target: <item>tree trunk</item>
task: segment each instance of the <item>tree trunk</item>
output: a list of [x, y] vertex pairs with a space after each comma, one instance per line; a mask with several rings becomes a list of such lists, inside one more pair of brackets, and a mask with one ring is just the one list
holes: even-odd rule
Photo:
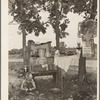
[[86, 81], [86, 57], [83, 57], [82, 54], [82, 48], [81, 51], [79, 62], [79, 66], [78, 77], [79, 84], [80, 84]]
[[56, 37], [56, 49], [59, 50], [59, 42], [60, 38], [59, 40], [60, 36], [59, 25], [59, 20], [58, 7], [58, 0], [55, 0], [56, 10], [56, 21], [55, 25], [56, 23], [55, 27]]
[[56, 49], [59, 50], [59, 41], [60, 43], [59, 38], [59, 30], [57, 25], [56, 27]]
[[29, 41], [28, 42], [28, 65], [29, 63], [30, 55], [31, 45]]
[[27, 64], [27, 60], [26, 51], [26, 33], [24, 28], [23, 26], [22, 33], [22, 38], [23, 50], [23, 58], [24, 68]]
[[79, 76], [79, 82], [85, 82], [86, 76], [86, 57], [81, 57], [79, 60], [79, 74], [78, 72]]

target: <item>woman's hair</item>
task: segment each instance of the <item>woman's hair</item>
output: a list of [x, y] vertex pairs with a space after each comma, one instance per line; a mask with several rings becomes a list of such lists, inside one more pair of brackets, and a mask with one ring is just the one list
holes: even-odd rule
[[31, 55], [31, 57], [39, 57], [38, 53], [36, 51], [34, 55]]
[[31, 55], [31, 57], [36, 57], [33, 55]]

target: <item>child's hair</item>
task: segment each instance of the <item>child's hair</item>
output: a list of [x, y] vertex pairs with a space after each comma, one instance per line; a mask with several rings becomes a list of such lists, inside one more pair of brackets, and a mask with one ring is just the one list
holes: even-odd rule
[[32, 74], [29, 72], [27, 72], [25, 76], [26, 78], [30, 78], [30, 75], [32, 79]]

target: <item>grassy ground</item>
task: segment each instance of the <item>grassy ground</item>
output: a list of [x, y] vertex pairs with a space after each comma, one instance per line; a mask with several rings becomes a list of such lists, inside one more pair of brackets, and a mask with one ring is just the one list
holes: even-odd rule
[[19, 61], [16, 62], [12, 61], [14, 62], [9, 62], [9, 100], [69, 100], [67, 99], [71, 96], [69, 95], [73, 95], [74, 100], [96, 100], [95, 97], [96, 99], [97, 83], [97, 69], [94, 63], [94, 67], [88, 66], [87, 69], [87, 80], [88, 80], [87, 84], [83, 85], [81, 91], [80, 90], [78, 86], [77, 76], [78, 72], [78, 67], [76, 66], [70, 66], [70, 67], [67, 73], [66, 74], [64, 84], [64, 92], [63, 97], [62, 99], [62, 94], [59, 92], [58, 94], [54, 95], [55, 94], [51, 92], [50, 89], [55, 87], [55, 85], [53, 81], [53, 77], [51, 76], [39, 77], [35, 77], [36, 84], [37, 86], [37, 91], [38, 89], [39, 93], [34, 92], [35, 96], [29, 95], [24, 94], [20, 89], [21, 84], [23, 79], [22, 74], [17, 74], [22, 71], [21, 70], [23, 67], [23, 63]]

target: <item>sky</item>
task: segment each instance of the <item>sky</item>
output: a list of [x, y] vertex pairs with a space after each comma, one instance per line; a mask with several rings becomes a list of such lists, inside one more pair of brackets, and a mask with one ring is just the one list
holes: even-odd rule
[[[82, 40], [77, 37], [78, 29], [78, 23], [84, 20], [83, 17], [78, 15], [79, 14], [68, 13], [67, 17], [69, 18], [70, 22], [68, 25], [68, 28], [66, 29], [67, 31], [70, 35], [66, 36], [67, 37], [59, 40], [64, 42], [66, 42], [64, 43], [68, 46], [66, 47], [75, 47], [77, 46], [77, 42], [79, 42]], [[22, 48], [22, 35], [20, 35], [17, 33], [18, 29], [18, 25], [8, 25], [8, 50], [14, 49], [18, 49]], [[33, 34], [26, 35], [28, 36], [26, 38], [28, 42], [28, 40], [34, 40], [32, 41], [43, 43], [43, 42], [52, 41], [51, 45], [54, 46], [55, 46], [56, 43], [55, 38], [55, 34], [52, 29], [52, 27], [48, 27], [47, 32], [45, 35], [41, 33], [38, 37], [34, 36], [34, 31]], [[48, 20], [47, 17], [48, 13], [41, 12], [41, 15], [44, 21]], [[12, 21], [12, 17], [10, 15], [9, 18], [9, 22]]]

